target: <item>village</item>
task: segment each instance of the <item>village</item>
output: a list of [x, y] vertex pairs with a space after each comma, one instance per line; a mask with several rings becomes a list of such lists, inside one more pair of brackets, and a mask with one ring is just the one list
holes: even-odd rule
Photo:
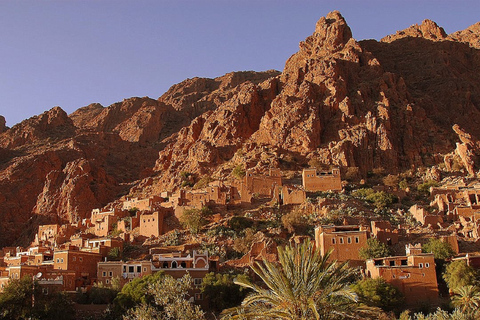
[[[181, 228], [178, 223], [187, 212], [198, 211], [209, 208], [208, 222], [212, 230], [228, 223], [236, 213], [259, 208], [288, 208], [309, 214], [326, 215], [325, 207], [345, 209], [345, 189], [349, 187], [338, 168], [334, 167], [327, 171], [310, 168], [298, 173], [301, 184], [286, 184], [280, 169], [273, 168], [262, 174], [246, 169], [242, 178], [229, 181], [212, 181], [197, 190], [185, 186], [174, 193], [165, 192], [147, 197], [126, 197], [103, 208], [93, 209], [89, 218], [70, 224], [56, 224], [40, 225], [29, 247], [5, 247], [0, 250], [0, 293], [11, 280], [29, 276], [36, 280], [44, 294], [60, 291], [70, 293], [86, 293], [95, 285], [111, 286], [115, 280], [122, 286], [135, 279], [161, 271], [178, 279], [188, 272], [195, 282], [190, 297], [197, 305], [207, 306], [200, 287], [206, 274], [231, 269], [243, 270], [262, 260], [277, 261], [277, 242], [265, 236], [252, 240], [241, 256], [231, 257], [207, 250], [198, 240], [202, 237], [183, 231], [192, 241], [166, 241]], [[296, 234], [271, 229], [269, 233], [282, 236], [289, 242], [313, 241], [323, 256], [331, 251], [330, 259], [340, 262], [348, 261], [349, 265], [358, 269], [365, 278], [382, 278], [403, 292], [406, 306], [415, 306], [422, 301], [439, 306], [441, 299], [437, 281], [438, 277], [434, 253], [422, 251], [422, 245], [432, 238], [448, 243], [455, 254], [453, 259], [466, 261], [469, 266], [480, 268], [480, 258], [476, 244], [480, 236], [480, 183], [474, 179], [455, 177], [431, 185], [427, 194], [428, 205], [414, 203], [406, 213], [394, 208], [404, 220], [396, 220], [380, 215], [368, 217], [353, 214], [342, 217], [341, 223], [318, 223], [310, 227], [313, 233]], [[366, 259], [360, 254], [372, 237], [392, 249], [390, 256]], [[400, 199], [407, 197], [409, 190], [385, 184], [373, 187], [372, 191], [389, 193]], [[137, 254], [121, 254], [131, 252], [133, 248], [141, 248]], [[233, 243], [228, 238], [225, 243]]]

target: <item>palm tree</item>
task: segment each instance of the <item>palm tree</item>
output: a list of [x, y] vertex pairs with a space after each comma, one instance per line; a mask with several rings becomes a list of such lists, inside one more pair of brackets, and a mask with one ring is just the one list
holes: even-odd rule
[[471, 285], [466, 285], [468, 286], [463, 286], [456, 289], [454, 291], [455, 294], [452, 299], [452, 302], [455, 307], [459, 309], [465, 314], [472, 315], [477, 312], [480, 305], [480, 290], [478, 287]]
[[234, 281], [239, 285], [251, 289], [252, 293], [245, 298], [240, 308], [234, 308], [224, 311], [224, 319], [287, 319], [291, 320], [302, 319], [324, 319], [365, 318], [366, 314], [371, 314], [376, 311], [358, 303], [358, 298], [349, 285], [356, 274], [355, 270], [348, 267], [346, 263], [328, 262], [330, 252], [323, 256], [314, 247], [311, 242], [298, 245], [291, 245], [278, 249], [279, 264], [265, 261], [252, 266], [253, 271], [263, 280], [265, 287], [256, 285], [246, 280]]

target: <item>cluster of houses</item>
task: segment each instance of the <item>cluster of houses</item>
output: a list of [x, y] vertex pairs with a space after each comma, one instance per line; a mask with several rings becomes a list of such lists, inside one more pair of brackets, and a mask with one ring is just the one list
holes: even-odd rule
[[[30, 247], [25, 249], [18, 247], [6, 247], [0, 250], [0, 293], [11, 279], [19, 279], [27, 275], [36, 278], [44, 293], [57, 290], [68, 292], [87, 291], [97, 282], [107, 286], [117, 283], [123, 285], [137, 278], [161, 271], [178, 279], [188, 272], [194, 280], [195, 287], [191, 293], [192, 300], [202, 305], [203, 297], [200, 290], [202, 279], [209, 271], [220, 271], [219, 257], [211, 257], [190, 245], [150, 248], [148, 260], [130, 261], [112, 261], [112, 252], [121, 252], [126, 243], [159, 236], [170, 230], [165, 221], [165, 217], [181, 215], [185, 209], [199, 209], [209, 205], [227, 209], [231, 206], [250, 204], [254, 199], [261, 198], [271, 199], [283, 205], [304, 203], [308, 192], [329, 191], [341, 191], [342, 187], [339, 168], [327, 172], [319, 172], [314, 169], [305, 169], [302, 173], [302, 185], [284, 185], [280, 170], [272, 169], [264, 176], [247, 170], [244, 180], [227, 184], [221, 181], [215, 181], [198, 190], [179, 190], [176, 194], [164, 193], [146, 198], [126, 198], [117, 208], [92, 209], [90, 218], [75, 224], [60, 225], [56, 224], [41, 225]], [[370, 225], [322, 225], [315, 229], [315, 246], [323, 254], [332, 251], [330, 259], [341, 262], [348, 261], [351, 266], [360, 268], [365, 277], [382, 278], [398, 288], [405, 295], [407, 305], [414, 305], [420, 301], [434, 301], [438, 300], [437, 277], [433, 253], [422, 253], [421, 244], [406, 244], [405, 255], [366, 260], [359, 256], [360, 249], [367, 247], [367, 239], [374, 237], [387, 245], [397, 245], [407, 232], [404, 228], [392, 226], [389, 221], [371, 221]], [[442, 239], [450, 244], [455, 251], [459, 252], [457, 236], [477, 239], [479, 235], [480, 211], [480, 185], [456, 185], [431, 189], [431, 204], [429, 208], [414, 206], [409, 211], [419, 223], [435, 231], [447, 231]], [[276, 243], [267, 239], [254, 243], [249, 252], [240, 259], [227, 261], [223, 266], [243, 268], [263, 259], [277, 261]], [[480, 256], [468, 255], [457, 257], [465, 260], [473, 266], [480, 265]], [[312, 241], [307, 237], [295, 237], [294, 241]]]

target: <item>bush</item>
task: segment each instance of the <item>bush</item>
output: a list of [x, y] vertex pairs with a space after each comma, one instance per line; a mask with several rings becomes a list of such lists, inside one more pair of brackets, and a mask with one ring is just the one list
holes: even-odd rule
[[458, 261], [453, 261], [447, 265], [446, 269], [443, 275], [443, 278], [447, 284], [450, 290], [456, 290], [457, 288], [469, 285], [474, 285], [478, 284], [478, 279], [479, 275], [477, 271], [472, 267], [467, 265], [465, 261], [461, 260], [456, 260]]
[[359, 256], [363, 259], [368, 259], [386, 257], [390, 255], [390, 249], [386, 245], [375, 238], [371, 238], [367, 239], [367, 246], [359, 250]]
[[437, 187], [438, 185], [439, 184], [435, 181], [433, 180], [429, 180], [417, 186], [417, 191], [425, 195], [429, 195], [430, 193], [430, 188], [433, 187]]
[[308, 222], [308, 220], [304, 213], [300, 210], [297, 209], [290, 212], [282, 216], [281, 219], [283, 226], [287, 231], [291, 233], [295, 232], [304, 233], [305, 230]]
[[252, 227], [254, 223], [252, 219], [240, 216], [233, 216], [228, 222], [228, 227], [238, 232], [248, 228]]
[[249, 280], [248, 276], [241, 274], [237, 275], [221, 274], [210, 272], [203, 279], [201, 290], [209, 302], [209, 307], [217, 312], [222, 310], [240, 305], [248, 292], [245, 288], [238, 285], [233, 282], [236, 278], [236, 280], [240, 279]]
[[367, 196], [366, 200], [374, 204], [378, 209], [382, 209], [390, 206], [394, 203], [398, 202], [398, 198], [395, 196], [389, 193], [382, 191], [378, 192], [376, 192]]
[[192, 234], [197, 234], [206, 223], [206, 221], [203, 216], [201, 210], [195, 209], [188, 209], [190, 210], [185, 210], [179, 219], [179, 220], [183, 227], [189, 229]]
[[374, 307], [378, 307], [386, 311], [391, 311], [396, 309], [400, 307], [404, 301], [404, 297], [398, 289], [392, 285], [386, 282], [383, 278], [379, 278], [375, 279], [368, 278], [357, 282], [352, 287], [355, 292], [359, 297], [366, 305]]
[[108, 253], [108, 260], [111, 261], [117, 261], [121, 259], [122, 257], [122, 252], [119, 247], [113, 247], [115, 248], [111, 248]]
[[390, 175], [392, 174], [388, 175], [384, 178], [383, 177], [383, 182], [385, 186], [388, 186], [393, 188], [397, 187], [399, 183], [399, 179], [398, 175]]
[[238, 237], [234, 242], [233, 249], [238, 252], [245, 254], [249, 251], [255, 239], [255, 233], [253, 229], [248, 228], [243, 232], [243, 236]]
[[436, 260], [437, 259], [444, 260], [449, 258], [455, 255], [455, 253], [450, 244], [439, 239], [431, 238], [430, 238], [427, 243], [422, 246], [422, 251], [425, 253], [433, 253]]
[[243, 165], [239, 164], [232, 170], [232, 175], [236, 178], [240, 180], [241, 179], [244, 177], [245, 177], [246, 173]]

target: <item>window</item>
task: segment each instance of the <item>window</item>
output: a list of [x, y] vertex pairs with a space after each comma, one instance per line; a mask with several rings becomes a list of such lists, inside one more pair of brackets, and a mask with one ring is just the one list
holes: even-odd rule
[[389, 266], [395, 266], [395, 262], [396, 261], [393, 260], [389, 261]]
[[348, 237], [347, 239], [347, 243], [350, 244], [352, 243], [351, 238], [352, 237]]
[[332, 238], [332, 244], [335, 244], [336, 243], [335, 238]]
[[58, 257], [56, 262], [59, 263], [60, 260], [59, 259]]
[[124, 264], [123, 269], [124, 274], [126, 271], [126, 266]]
[[202, 278], [194, 278], [194, 285], [197, 286], [201, 285], [202, 283]]
[[201, 293], [195, 293], [195, 300], [203, 300], [203, 294]]
[[82, 262], [83, 260], [82, 256], [81, 258], [80, 256], [79, 261]]
[[343, 238], [339, 238], [340, 245], [341, 244], [345, 243], [344, 242]]
[[423, 263], [419, 263], [419, 268], [423, 268]]
[[401, 265], [404, 266], [408, 265], [408, 264], [406, 259], [402, 260], [401, 261]]
[[359, 237], [355, 237], [355, 243], [359, 243]]
[[141, 273], [141, 266], [137, 266], [137, 273]]
[[76, 261], [76, 257], [72, 257], [74, 258], [71, 260]]
[[110, 280], [108, 279], [106, 279], [106, 284], [109, 284], [110, 282]]
[[111, 270], [109, 273], [110, 278], [111, 277], [113, 276], [113, 272]]
[[429, 263], [425, 263], [425, 267], [428, 268], [429, 268], [430, 264]]
[[146, 272], [147, 270], [146, 266], [145, 268], [144, 266], [143, 271]]
[[61, 263], [65, 262], [64, 261], [63, 257], [62, 259], [61, 257]]
[[106, 271], [103, 271], [102, 275], [104, 276], [102, 277], [106, 277]]
[[129, 274], [130, 273], [134, 273], [134, 266], [129, 266], [128, 269]]
[[48, 288], [42, 288], [42, 292], [44, 295], [48, 295]]

